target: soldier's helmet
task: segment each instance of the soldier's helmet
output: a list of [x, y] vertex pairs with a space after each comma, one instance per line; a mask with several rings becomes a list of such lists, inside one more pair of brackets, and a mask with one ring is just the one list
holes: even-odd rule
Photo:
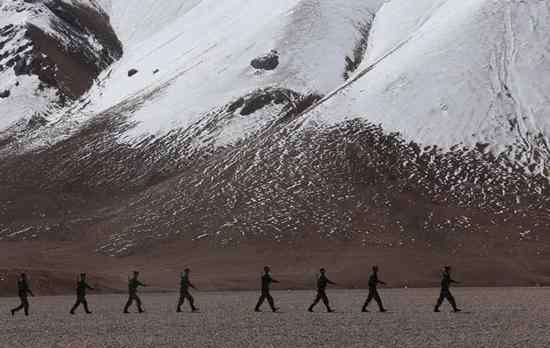
[[269, 272], [270, 272], [270, 267], [268, 266], [266, 266], [265, 265], [264, 270], [266, 273]]
[[326, 271], [326, 269], [325, 268], [321, 268], [320, 271], [320, 273], [325, 273]]
[[451, 266], [447, 266], [449, 265], [445, 266], [444, 267], [445, 272], [446, 271], [450, 271], [451, 270]]
[[133, 271], [133, 275], [136, 276], [140, 275], [139, 274], [139, 271]]
[[190, 272], [190, 268], [185, 268], [184, 271], [184, 273], [189, 273]]
[[21, 273], [20, 277], [21, 275], [21, 278], [25, 279], [27, 277], [26, 274], [27, 273]]
[[83, 278], [87, 277], [86, 276], [86, 273], [80, 273], [80, 277]]
[[376, 265], [375, 264], [372, 268], [373, 271], [376, 272], [378, 271], [379, 267]]

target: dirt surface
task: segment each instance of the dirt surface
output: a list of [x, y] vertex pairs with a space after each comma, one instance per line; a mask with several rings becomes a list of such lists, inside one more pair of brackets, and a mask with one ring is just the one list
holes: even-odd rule
[[463, 248], [452, 254], [445, 251], [420, 245], [413, 247], [395, 245], [391, 247], [372, 245], [361, 246], [357, 241], [344, 241], [309, 238], [287, 243], [252, 241], [233, 246], [220, 247], [205, 241], [178, 241], [161, 243], [150, 248], [146, 252], [124, 257], [110, 257], [93, 252], [90, 245], [71, 242], [0, 242], [0, 296], [13, 296], [16, 292], [16, 275], [25, 270], [30, 276], [31, 285], [36, 294], [45, 295], [73, 294], [76, 275], [81, 272], [87, 272], [91, 282], [104, 292], [126, 291], [127, 278], [133, 270], [139, 270], [144, 281], [149, 284], [151, 291], [172, 291], [178, 286], [178, 274], [186, 267], [192, 268], [192, 280], [205, 290], [253, 290], [258, 289], [263, 266], [268, 265], [272, 267], [274, 277], [282, 282], [279, 289], [310, 289], [314, 287], [316, 274], [321, 266], [327, 268], [329, 277], [345, 288], [366, 288], [371, 265], [378, 264], [381, 269], [380, 277], [389, 283], [390, 287], [433, 287], [439, 284], [441, 267], [447, 263], [454, 266], [453, 276], [468, 286], [529, 286], [550, 284], [550, 261], [545, 254], [539, 256], [533, 255], [541, 246], [540, 242], [524, 242], [521, 248], [508, 249], [506, 245], [492, 247], [489, 252], [474, 248]]
[[[142, 294], [146, 313], [123, 315], [121, 309], [126, 298], [118, 295], [90, 296], [89, 301], [94, 313], [88, 316], [82, 312], [70, 317], [68, 311], [74, 299], [70, 297], [38, 297], [32, 299], [31, 315], [27, 318], [21, 315], [12, 318], [8, 315], [1, 316], [0, 322], [3, 332], [0, 347], [16, 348], [21, 347], [186, 347], [547, 347], [550, 343], [550, 294], [547, 289], [524, 288], [476, 289], [455, 289], [455, 296], [465, 312], [458, 314], [450, 313], [448, 305], [444, 305], [441, 313], [432, 313], [432, 306], [438, 294], [438, 289], [420, 289], [382, 290], [381, 293], [390, 313], [358, 313], [365, 296], [365, 291], [332, 290], [328, 292], [337, 313], [328, 314], [319, 306], [314, 314], [305, 310], [315, 294], [311, 291], [275, 292], [274, 296], [282, 312], [275, 314], [270, 312], [256, 313], [252, 311], [258, 292], [232, 292], [220, 293], [194, 292], [201, 313], [174, 313], [176, 294]], [[18, 299], [5, 298], [0, 300], [0, 310], [5, 314]]]

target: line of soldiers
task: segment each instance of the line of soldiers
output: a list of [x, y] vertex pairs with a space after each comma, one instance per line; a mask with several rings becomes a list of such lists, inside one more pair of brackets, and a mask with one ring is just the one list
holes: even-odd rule
[[[434, 308], [434, 312], [438, 312], [445, 299], [450, 303], [454, 312], [461, 312], [450, 290], [451, 284], [459, 283], [451, 278], [451, 266], [445, 266], [442, 275], [440, 295]], [[261, 294], [254, 310], [259, 313], [266, 299], [271, 309], [275, 313], [279, 308], [275, 307], [275, 302], [270, 292], [272, 283], [280, 283], [272, 277], [270, 268], [265, 265], [263, 274], [261, 278]], [[369, 291], [368, 296], [362, 307], [362, 312], [368, 312], [367, 308], [373, 299], [376, 302], [380, 312], [386, 312], [378, 291], [378, 285], [387, 285], [378, 278], [379, 266], [373, 266], [368, 283]], [[308, 312], [313, 312], [315, 306], [322, 301], [326, 308], [327, 312], [333, 312], [326, 291], [327, 285], [338, 285], [326, 277], [326, 270], [321, 267], [317, 280], [317, 294], [313, 302], [308, 308]], [[144, 313], [142, 302], [138, 295], [138, 288], [148, 286], [139, 280], [139, 272], [134, 271], [132, 277], [128, 281], [128, 289], [129, 297], [122, 312], [128, 315], [130, 306], [135, 302], [139, 313]], [[198, 311], [189, 289], [198, 289], [190, 282], [190, 269], [186, 268], [180, 278], [180, 294], [176, 309], [177, 312], [182, 312], [181, 307], [187, 299], [193, 312]], [[87, 314], [91, 314], [86, 297], [87, 290], [95, 290], [86, 282], [86, 273], [81, 273], [77, 280], [76, 289], [77, 300], [71, 309], [69, 314], [75, 314], [75, 310], [82, 304]], [[23, 308], [25, 315], [29, 316], [29, 306], [28, 295], [34, 296], [29, 286], [27, 276], [23, 272], [17, 282], [18, 292], [21, 303], [18, 307], [11, 310], [12, 316]]]

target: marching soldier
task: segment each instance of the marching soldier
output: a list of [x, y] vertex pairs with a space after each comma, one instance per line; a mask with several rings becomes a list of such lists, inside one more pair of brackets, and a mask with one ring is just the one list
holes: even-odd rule
[[86, 290], [94, 290], [86, 281], [86, 274], [81, 272], [79, 280], [77, 278], [77, 286], [76, 290], [77, 294], [77, 298], [76, 302], [69, 313], [74, 315], [75, 310], [82, 304], [87, 314], [93, 313], [89, 310], [88, 305], [86, 298]]
[[377, 289], [378, 284], [386, 285], [386, 283], [378, 279], [378, 266], [372, 266], [372, 274], [370, 275], [368, 284], [369, 288], [369, 292], [368, 297], [362, 308], [362, 312], [368, 312], [367, 308], [370, 303], [373, 299], [377, 302], [380, 312], [387, 312], [383, 305]]
[[314, 301], [308, 309], [309, 312], [313, 312], [313, 308], [318, 304], [318, 302], [322, 300], [328, 312], [334, 312], [330, 307], [329, 300], [326, 294], [326, 288], [328, 284], [337, 285], [326, 277], [326, 270], [321, 267], [319, 276], [317, 282], [317, 295]]
[[194, 304], [194, 297], [190, 294], [189, 289], [190, 287], [196, 290], [196, 287], [191, 283], [189, 277], [190, 271], [187, 267], [181, 275], [180, 284], [180, 295], [177, 307], [177, 312], [182, 312], [180, 307], [184, 304], [185, 298], [189, 301], [191, 309], [194, 312], [198, 311], [198, 308]]
[[275, 307], [274, 300], [270, 293], [270, 289], [271, 283], [280, 283], [271, 277], [270, 273], [270, 269], [267, 265], [264, 268], [264, 273], [261, 278], [261, 295], [255, 307], [255, 312], [261, 312], [260, 308], [266, 299], [268, 302], [273, 312], [276, 312], [279, 308]]
[[29, 306], [28, 295], [35, 297], [29, 286], [26, 274], [22, 273], [17, 281], [18, 293], [21, 303], [19, 306], [11, 310], [12, 317], [17, 312], [23, 309], [26, 316], [30, 315], [29, 314]]
[[460, 283], [452, 279], [451, 274], [451, 266], [445, 266], [442, 274], [441, 289], [440, 295], [434, 308], [434, 312], [439, 312], [439, 309], [445, 299], [450, 303], [455, 313], [462, 311], [457, 307], [455, 299], [453, 295], [451, 294], [450, 289], [451, 284], [455, 283], [457, 284]]
[[144, 311], [142, 308], [142, 303], [138, 295], [137, 296], [137, 291], [139, 287], [146, 287], [146, 285], [138, 280], [139, 272], [134, 270], [133, 274], [133, 278], [129, 279], [128, 286], [129, 293], [129, 297], [124, 309], [123, 313], [127, 314], [129, 307], [133, 304], [134, 300], [137, 304], [139, 313], [143, 313]]

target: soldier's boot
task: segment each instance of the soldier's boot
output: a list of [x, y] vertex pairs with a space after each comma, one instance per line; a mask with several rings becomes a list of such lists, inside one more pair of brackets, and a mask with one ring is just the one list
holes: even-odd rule
[[462, 310], [458, 308], [455, 301], [454, 300], [453, 298], [451, 301], [450, 301], [453, 308], [453, 311], [456, 313], [463, 311]]
[[269, 297], [268, 300], [270, 307], [272, 311], [273, 312], [277, 312], [279, 308], [276, 307], [274, 301], [275, 300], [271, 297]]
[[92, 314], [92, 311], [90, 311], [88, 306], [87, 302], [88, 301], [84, 302], [84, 307], [86, 315], [87, 314]]
[[382, 302], [380, 298], [378, 298], [377, 301], [377, 303], [379, 307], [379, 311], [382, 313], [388, 312], [387, 311], [384, 307]]
[[190, 304], [192, 312], [196, 312], [200, 310], [195, 306], [194, 300], [190, 300]]

